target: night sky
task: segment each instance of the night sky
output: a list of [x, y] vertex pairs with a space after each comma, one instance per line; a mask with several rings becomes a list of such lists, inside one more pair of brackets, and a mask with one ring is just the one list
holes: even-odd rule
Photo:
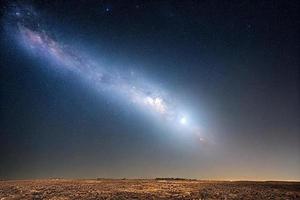
[[299, 53], [300, 1], [127, 1], [48, 1], [4, 2], [1, 6], [1, 44], [0, 153], [0, 179], [52, 178], [56, 177], [71, 178], [136, 178], [179, 177], [203, 179], [300, 180], [300, 86]]

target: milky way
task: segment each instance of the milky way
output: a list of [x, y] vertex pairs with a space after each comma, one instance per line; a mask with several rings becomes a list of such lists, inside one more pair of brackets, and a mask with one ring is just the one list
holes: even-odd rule
[[130, 102], [132, 106], [135, 105], [146, 112], [150, 112], [155, 114], [166, 122], [175, 126], [180, 126], [183, 131], [196, 133], [199, 136], [199, 128], [191, 123], [183, 111], [179, 110], [180, 107], [176, 102], [167, 92], [160, 88], [154, 87], [154, 85], [140, 79], [138, 81], [124, 73], [118, 73], [110, 71], [108, 67], [102, 66], [92, 59], [84, 56], [73, 48], [62, 44], [48, 34], [46, 30], [42, 28], [38, 20], [39, 16], [32, 8], [21, 9], [19, 8], [14, 10], [12, 14], [17, 32], [16, 37], [17, 42], [22, 45], [23, 48], [37, 55], [46, 61], [55, 63], [58, 67], [76, 75], [82, 79], [88, 81], [94, 85], [97, 90], [109, 90], [110, 94], [120, 97], [124, 101]]

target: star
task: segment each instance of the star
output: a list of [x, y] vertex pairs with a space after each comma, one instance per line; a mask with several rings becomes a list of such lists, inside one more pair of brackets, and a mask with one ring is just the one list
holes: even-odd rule
[[180, 122], [182, 125], [186, 125], [187, 123], [187, 121], [186, 117], [181, 117]]

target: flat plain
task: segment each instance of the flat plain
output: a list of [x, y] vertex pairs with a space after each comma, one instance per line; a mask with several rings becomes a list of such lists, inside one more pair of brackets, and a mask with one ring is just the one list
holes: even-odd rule
[[44, 179], [46, 180], [20, 180], [0, 181], [0, 200], [13, 199], [49, 199], [53, 200], [82, 199], [300, 199], [300, 182], [263, 182], [241, 181], [212, 181], [190, 180], [176, 180], [162, 179], [158, 180], [150, 179], [108, 179], [86, 180]]

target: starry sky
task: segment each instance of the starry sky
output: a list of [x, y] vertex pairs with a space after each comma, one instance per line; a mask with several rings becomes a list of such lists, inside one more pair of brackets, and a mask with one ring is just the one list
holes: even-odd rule
[[177, 177], [202, 179], [249, 180], [300, 180], [300, 85], [299, 52], [300, 3], [295, 1], [95, 1], [44, 1], [4, 2], [1, 6], [1, 55], [0, 142], [0, 179], [57, 178], [138, 178]]

